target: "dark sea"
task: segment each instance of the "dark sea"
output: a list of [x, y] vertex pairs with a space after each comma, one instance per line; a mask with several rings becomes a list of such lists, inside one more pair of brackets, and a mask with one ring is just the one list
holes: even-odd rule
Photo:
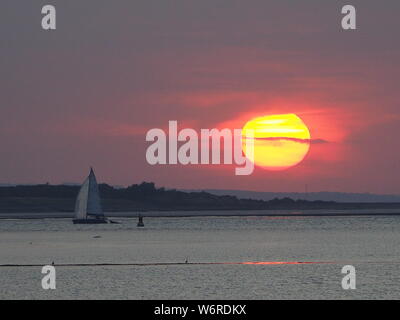
[[[144, 217], [145, 228], [136, 228], [137, 218], [113, 218], [122, 224], [90, 225], [73, 225], [71, 219], [0, 219], [0, 299], [400, 299], [400, 216], [302, 217], [214, 217]], [[41, 282], [44, 276], [41, 272], [42, 266], [53, 263], [56, 269], [56, 290], [43, 290]], [[342, 267], [350, 264], [356, 269], [356, 290], [343, 290], [342, 285]]]

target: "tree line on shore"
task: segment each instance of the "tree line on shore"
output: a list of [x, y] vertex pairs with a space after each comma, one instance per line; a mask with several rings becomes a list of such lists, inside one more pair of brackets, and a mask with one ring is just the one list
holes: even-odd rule
[[[103, 205], [105, 211], [153, 210], [231, 210], [304, 209], [351, 209], [390, 206], [390, 204], [382, 204], [378, 205], [363, 203], [339, 203], [331, 201], [320, 201], [294, 200], [290, 198], [274, 199], [268, 201], [251, 199], [240, 199], [235, 196], [227, 195], [215, 195], [204, 191], [188, 192], [158, 188], [151, 182], [143, 182], [123, 188], [114, 187], [107, 184], [99, 184], [99, 190]], [[0, 211], [51, 211], [73, 211], [75, 199], [79, 191], [80, 185], [58, 185], [42, 184], [40, 185], [28, 185], [6, 186], [0, 187]]]

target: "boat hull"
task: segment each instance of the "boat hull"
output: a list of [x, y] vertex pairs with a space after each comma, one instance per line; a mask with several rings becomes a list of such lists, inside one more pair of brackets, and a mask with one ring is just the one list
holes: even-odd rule
[[108, 222], [107, 220], [103, 219], [73, 219], [73, 224], [107, 224]]

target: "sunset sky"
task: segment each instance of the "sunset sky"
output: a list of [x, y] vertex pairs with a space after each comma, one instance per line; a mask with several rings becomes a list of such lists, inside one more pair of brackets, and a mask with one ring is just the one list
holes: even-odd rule
[[[0, 4], [0, 148], [0, 183], [44, 183], [82, 182], [93, 165], [99, 181], [117, 185], [127, 185], [151, 180], [158, 186], [195, 189], [205, 188], [268, 191], [303, 191], [307, 183], [309, 191], [332, 191], [390, 193], [400, 194], [400, 44], [398, 40], [400, 1], [350, 1], [357, 8], [357, 31], [344, 31], [341, 27], [341, 9], [348, 1], [237, 0], [159, 1], [104, 0], [34, 1], [2, 0]], [[177, 120], [180, 128], [242, 128], [250, 119], [268, 115], [293, 113], [300, 117], [308, 127], [311, 136], [310, 149], [303, 161], [287, 170], [272, 171], [257, 167], [251, 176], [235, 176], [233, 165], [213, 166], [201, 165], [150, 166], [146, 161], [145, 154], [149, 143], [145, 141], [146, 132], [152, 128], [168, 128], [168, 120]], [[45, 4], [54, 4], [57, 10], [57, 31], [41, 30], [41, 7]]]

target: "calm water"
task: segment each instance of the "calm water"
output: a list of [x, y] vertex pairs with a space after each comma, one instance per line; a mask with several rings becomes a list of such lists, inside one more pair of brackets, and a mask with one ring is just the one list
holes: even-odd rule
[[[41, 267], [0, 267], [0, 299], [153, 299], [317, 299], [321, 298], [338, 299], [400, 299], [400, 216], [388, 217], [223, 217], [163, 218], [145, 218], [146, 228], [136, 229], [136, 219], [117, 219], [123, 224], [97, 225], [73, 225], [70, 219], [0, 220], [0, 264], [39, 264], [94, 263], [181, 263], [188, 259], [190, 263], [198, 262], [219, 264], [208, 264], [125, 266], [57, 266], [57, 289], [45, 291], [41, 287]], [[353, 265], [357, 271], [357, 289], [344, 291], [341, 287], [341, 267], [347, 264]], [[236, 264], [246, 262], [317, 262], [312, 264]]]

